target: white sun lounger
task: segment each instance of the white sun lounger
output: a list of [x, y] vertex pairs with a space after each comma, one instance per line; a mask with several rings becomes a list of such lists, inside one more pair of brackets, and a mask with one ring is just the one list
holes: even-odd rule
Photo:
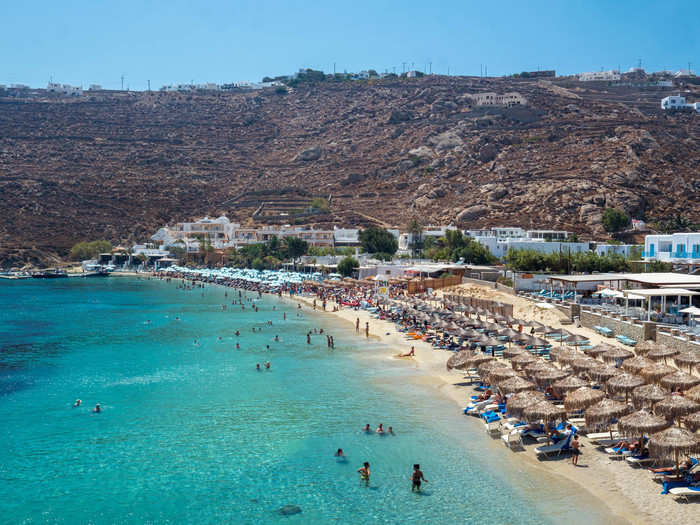
[[650, 457], [641, 458], [635, 457], [625, 457], [626, 461], [630, 464], [634, 466], [641, 466], [647, 464], [652, 463], [656, 460]]
[[687, 502], [690, 497], [694, 497], [700, 496], [700, 486], [696, 485], [693, 487], [684, 487], [670, 488], [669, 493], [673, 495], [686, 500]]
[[569, 446], [573, 435], [569, 434], [566, 438], [559, 441], [559, 442], [552, 445], [538, 447], [534, 449], [537, 456], [543, 455], [547, 455], [556, 453], [558, 456], [563, 451], [569, 450]]
[[[586, 436], [588, 440], [594, 441], [610, 439], [610, 432], [599, 432], [597, 433], [587, 433]], [[617, 431], [613, 431], [612, 436], [614, 438], [619, 438], [619, 434]]]
[[502, 435], [501, 438], [506, 446], [512, 450], [514, 446], [518, 447], [523, 448], [522, 438], [520, 434], [521, 433], [516, 430], [507, 433]]

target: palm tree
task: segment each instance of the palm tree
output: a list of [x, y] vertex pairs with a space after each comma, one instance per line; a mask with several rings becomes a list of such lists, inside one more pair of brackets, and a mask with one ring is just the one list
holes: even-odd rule
[[415, 258], [417, 251], [421, 251], [423, 247], [423, 227], [421, 223], [414, 217], [410, 222], [408, 226], [408, 231], [411, 236], [410, 244], [409, 244], [411, 251], [412, 257]]

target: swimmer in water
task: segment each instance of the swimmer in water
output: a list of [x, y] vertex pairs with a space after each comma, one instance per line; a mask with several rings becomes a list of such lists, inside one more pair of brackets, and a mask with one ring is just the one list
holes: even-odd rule
[[271, 366], [269, 361], [265, 362], [265, 367], [268, 371], [270, 369], [270, 365]]
[[256, 369], [257, 371], [261, 371], [260, 365], [258, 362], [256, 365]]
[[394, 430], [393, 432], [393, 428], [394, 427], [390, 426], [389, 425], [387, 433], [390, 435], [395, 435]]
[[82, 402], [81, 399], [78, 398], [73, 405], [74, 408], [80, 406]]
[[238, 350], [240, 350], [240, 346], [239, 343], [236, 343], [235, 348]]
[[342, 448], [339, 448], [334, 455], [336, 457], [341, 457], [339, 458], [345, 457], [344, 453]]
[[360, 477], [363, 482], [364, 480], [365, 485], [369, 487], [370, 477], [370, 466], [369, 462], [364, 462], [362, 467], [356, 471], [360, 474]]
[[240, 334], [239, 330], [236, 330], [235, 332], [235, 336], [239, 336]]
[[369, 422], [368, 425], [367, 423], [363, 429], [363, 431], [366, 433], [371, 433], [371, 430]]
[[279, 342], [279, 337], [277, 334], [274, 339], [275, 342]]
[[384, 434], [385, 432], [385, 430], [383, 428], [383, 424], [381, 423], [380, 422], [376, 431], [376, 433], [380, 434]]
[[270, 351], [270, 349], [269, 345], [266, 345], [266, 350], [269, 351]]
[[92, 412], [95, 413], [100, 413], [102, 411], [99, 403], [98, 402]]

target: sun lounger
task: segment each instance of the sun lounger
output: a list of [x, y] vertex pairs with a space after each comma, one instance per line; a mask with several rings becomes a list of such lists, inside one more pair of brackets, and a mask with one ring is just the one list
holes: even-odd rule
[[559, 455], [563, 451], [568, 451], [570, 447], [570, 444], [573, 434], [569, 434], [566, 439], [563, 439], [557, 443], [552, 445], [544, 446], [535, 448], [535, 452], [537, 456], [543, 455], [547, 456], [551, 454], [555, 454]]
[[687, 486], [689, 487], [684, 487], [670, 488], [668, 492], [671, 494], [687, 501], [689, 497], [700, 496], [700, 486]]
[[522, 437], [519, 431], [516, 430], [503, 434], [501, 438], [506, 446], [512, 450], [514, 446], [515, 447], [523, 448]]
[[622, 343], [629, 346], [635, 346], [637, 342], [635, 340], [623, 335], [617, 335], [615, 338]]
[[625, 458], [628, 463], [633, 466], [637, 467], [645, 465], [654, 462], [654, 459], [646, 455], [644, 456], [631, 456]]

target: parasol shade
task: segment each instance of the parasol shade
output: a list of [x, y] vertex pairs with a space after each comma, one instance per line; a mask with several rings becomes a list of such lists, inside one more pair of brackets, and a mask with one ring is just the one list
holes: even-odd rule
[[582, 386], [567, 393], [564, 402], [565, 409], [570, 412], [587, 408], [598, 403], [604, 399], [605, 395], [603, 391], [598, 389], [594, 389], [586, 386]]
[[700, 378], [680, 371], [660, 378], [660, 385], [673, 391], [678, 390], [684, 391], [700, 384]]

